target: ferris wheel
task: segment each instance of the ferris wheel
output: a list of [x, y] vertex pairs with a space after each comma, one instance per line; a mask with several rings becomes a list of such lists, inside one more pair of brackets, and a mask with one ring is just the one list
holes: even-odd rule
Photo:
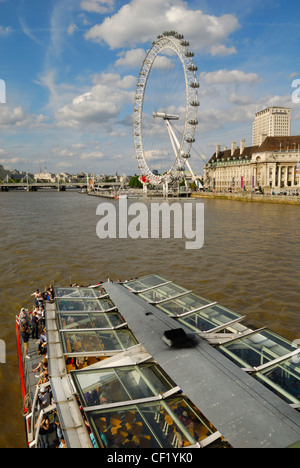
[[198, 94], [199, 84], [196, 77], [197, 68], [193, 62], [194, 53], [188, 50], [189, 43], [182, 36], [173, 30], [159, 35], [144, 59], [139, 75], [136, 91], [134, 107], [134, 142], [137, 162], [142, 174], [140, 181], [156, 186], [161, 185], [166, 186], [184, 178], [185, 164], [195, 181], [195, 177], [189, 162], [191, 147], [195, 140], [195, 130], [198, 123], [197, 114], [199, 105]]

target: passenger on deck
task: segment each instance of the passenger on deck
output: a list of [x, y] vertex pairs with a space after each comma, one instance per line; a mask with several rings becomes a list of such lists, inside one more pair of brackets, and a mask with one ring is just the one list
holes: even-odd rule
[[36, 306], [40, 307], [38, 306], [44, 305], [44, 299], [42, 293], [41, 294], [38, 288], [34, 293], [33, 293], [30, 295], [35, 297], [35, 306]]
[[[39, 434], [39, 447], [42, 448], [49, 448], [49, 436], [50, 424], [49, 419], [47, 414], [44, 414], [42, 417]], [[37, 428], [38, 422], [38, 420], [35, 426], [35, 428]]]
[[60, 440], [60, 445], [56, 448], [67, 448], [67, 446], [65, 442], [65, 439], [62, 437]]
[[36, 386], [36, 387], [40, 385], [49, 381], [48, 360], [46, 359], [44, 360], [48, 362], [45, 362], [43, 365], [44, 370], [42, 371], [38, 377], [39, 377], [39, 380]]
[[43, 329], [45, 326], [45, 310], [43, 304], [40, 308], [41, 315], [40, 322], [40, 323]]
[[40, 340], [38, 348], [38, 354], [46, 354], [46, 350], [47, 342], [45, 331], [46, 333], [46, 329], [43, 329], [40, 336]]
[[42, 313], [39, 306], [36, 306], [34, 311], [36, 314], [39, 320], [40, 321], [42, 317]]
[[44, 373], [45, 368], [45, 364], [49, 365], [48, 364], [48, 360], [47, 358], [43, 358], [39, 363], [37, 367], [33, 369], [32, 368], [32, 372], [35, 372], [33, 373], [40, 371], [40, 375], [43, 371]]
[[46, 387], [42, 387], [38, 396], [39, 403], [40, 409], [42, 409], [47, 407], [50, 405], [51, 397], [49, 392], [47, 388]]
[[39, 320], [36, 311], [33, 311], [31, 318], [31, 325], [32, 335], [32, 339], [38, 339], [38, 328]]
[[26, 358], [30, 359], [30, 357], [28, 354], [28, 345], [30, 334], [28, 325], [26, 321], [22, 321], [24, 322], [20, 324], [20, 330], [24, 345], [24, 349], [25, 355]]

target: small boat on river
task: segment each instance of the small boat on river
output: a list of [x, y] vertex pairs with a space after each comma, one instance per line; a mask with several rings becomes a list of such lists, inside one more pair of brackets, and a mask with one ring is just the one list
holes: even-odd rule
[[[40, 437], [45, 417], [49, 421], [48, 444], [52, 448], [60, 444], [69, 448], [108, 448], [117, 450], [124, 448], [176, 449], [205, 448], [280, 448], [296, 445], [300, 439], [300, 350], [298, 345], [265, 328], [255, 329], [246, 323], [246, 317], [156, 274], [123, 282], [109, 281], [87, 287], [54, 287], [55, 299], [45, 305], [46, 344], [47, 356], [37, 355], [37, 339], [30, 339], [26, 358], [21, 333], [21, 316], [16, 317], [16, 328], [26, 435], [29, 448], [39, 447], [43, 443]], [[43, 357], [47, 359], [48, 374], [46, 379], [36, 377], [34, 371]], [[50, 394], [45, 405], [45, 394]]]

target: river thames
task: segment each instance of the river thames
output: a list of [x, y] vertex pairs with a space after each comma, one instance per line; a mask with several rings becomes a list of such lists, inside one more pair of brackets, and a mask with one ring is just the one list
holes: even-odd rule
[[[43, 289], [50, 284], [67, 286], [71, 282], [86, 285], [108, 280], [127, 279], [154, 273], [180, 284], [247, 317], [247, 322], [256, 328], [265, 326], [293, 341], [300, 338], [300, 326], [299, 305], [300, 300], [299, 279], [300, 258], [299, 247], [300, 211], [298, 206], [239, 202], [224, 200], [199, 199], [187, 202], [193, 204], [200, 203], [204, 205], [204, 243], [201, 249], [187, 250], [183, 239], [100, 239], [95, 231], [99, 218], [96, 213], [99, 203], [108, 201], [74, 192], [41, 191], [36, 193], [18, 192], [0, 193], [1, 259], [1, 288], [0, 339], [6, 342], [6, 363], [0, 364], [0, 410], [1, 418], [0, 447], [24, 447], [25, 440], [15, 334], [15, 317], [22, 307], [32, 309], [33, 302], [30, 295], [36, 288]], [[129, 205], [135, 200], [128, 200]]]

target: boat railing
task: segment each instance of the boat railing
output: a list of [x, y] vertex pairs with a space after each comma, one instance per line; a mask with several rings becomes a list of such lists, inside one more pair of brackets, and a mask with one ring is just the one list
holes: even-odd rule
[[[41, 388], [46, 387], [44, 388], [50, 387], [50, 383], [49, 381], [36, 387], [36, 389], [32, 404], [32, 408], [30, 413], [26, 416], [26, 421], [28, 421], [28, 425], [26, 424], [27, 435], [28, 437], [28, 442], [31, 443], [34, 438], [35, 428], [35, 419], [36, 411], [38, 411], [37, 405], [39, 401], [38, 396], [41, 390]], [[39, 415], [39, 417], [42, 412], [41, 410]], [[38, 433], [40, 431], [37, 431], [37, 435]]]
[[50, 413], [56, 409], [56, 404], [53, 404], [41, 410], [37, 419], [36, 428], [34, 424], [31, 429], [32, 429], [32, 434], [34, 434], [33, 439], [29, 444], [29, 448], [38, 448], [39, 436], [40, 429], [42, 420], [44, 414]]

